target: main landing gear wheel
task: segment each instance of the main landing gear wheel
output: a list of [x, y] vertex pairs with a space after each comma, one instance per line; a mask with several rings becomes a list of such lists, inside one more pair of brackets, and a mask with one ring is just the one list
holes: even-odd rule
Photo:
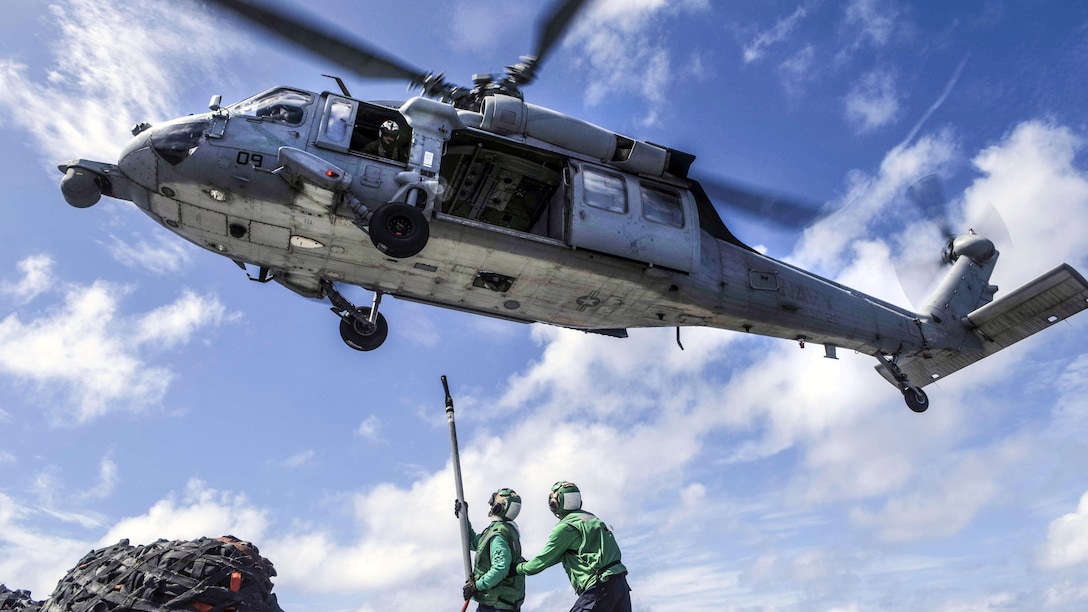
[[418, 208], [401, 203], [391, 203], [377, 208], [369, 221], [369, 233], [371, 241], [378, 250], [387, 255], [398, 259], [414, 256], [424, 248], [429, 238], [429, 225], [425, 216]]
[[912, 386], [907, 386], [902, 390], [906, 404], [913, 411], [917, 413], [925, 412], [929, 406], [929, 399], [925, 392], [920, 388]]
[[349, 347], [359, 351], [371, 351], [382, 345], [388, 334], [388, 325], [383, 315], [379, 312], [374, 323], [370, 322], [369, 318], [371, 310], [365, 307], [358, 307], [354, 313], [343, 316], [340, 325], [340, 333], [343, 340]]

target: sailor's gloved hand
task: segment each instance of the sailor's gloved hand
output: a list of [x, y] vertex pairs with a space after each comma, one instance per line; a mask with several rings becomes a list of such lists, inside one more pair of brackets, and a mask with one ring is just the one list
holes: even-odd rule
[[470, 601], [474, 595], [478, 592], [472, 579], [467, 579], [462, 592], [464, 601]]
[[467, 502], [463, 502], [455, 499], [454, 508], [454, 513], [455, 517], [459, 518], [462, 508], [467, 514], [468, 506]]

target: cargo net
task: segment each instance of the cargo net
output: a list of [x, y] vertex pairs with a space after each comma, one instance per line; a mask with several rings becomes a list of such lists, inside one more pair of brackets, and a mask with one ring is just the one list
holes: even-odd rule
[[11, 590], [5, 584], [0, 584], [0, 611], [31, 612], [39, 612], [42, 603], [32, 600], [30, 591], [24, 590]]
[[232, 611], [283, 612], [272, 592], [271, 577], [277, 575], [270, 561], [260, 556], [257, 546], [228, 535], [216, 539], [208, 538], [172, 541], [161, 539], [146, 546], [131, 546], [126, 538], [117, 544], [90, 552], [61, 580], [50, 598], [43, 602], [39, 612], [84, 612], [188, 610], [199, 612], [225, 612]]

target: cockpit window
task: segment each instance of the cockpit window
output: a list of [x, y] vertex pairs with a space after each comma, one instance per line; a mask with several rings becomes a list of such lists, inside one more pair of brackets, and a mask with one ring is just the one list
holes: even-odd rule
[[313, 102], [312, 94], [289, 89], [278, 89], [257, 96], [234, 105], [230, 107], [231, 114], [264, 119], [289, 125], [298, 125], [302, 123], [305, 117], [304, 108]]
[[151, 139], [154, 151], [170, 164], [175, 166], [188, 158], [202, 141], [205, 130], [210, 122], [205, 119], [187, 119], [158, 127], [152, 133]]

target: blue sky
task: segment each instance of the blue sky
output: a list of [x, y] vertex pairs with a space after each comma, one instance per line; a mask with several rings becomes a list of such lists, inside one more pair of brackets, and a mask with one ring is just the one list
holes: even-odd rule
[[[128, 203], [106, 200], [85, 211], [64, 204], [55, 164], [77, 156], [114, 162], [133, 125], [202, 112], [214, 93], [230, 103], [280, 83], [319, 91], [336, 87], [321, 73], [342, 73], [357, 98], [404, 98], [403, 84], [361, 82], [335, 66], [250, 30], [193, 1], [29, 0], [7, 7], [0, 31], [0, 147], [5, 175], [0, 263], [0, 582], [43, 598], [86, 551], [127, 538], [137, 542], [228, 533], [256, 542], [279, 571], [276, 591], [285, 610], [417, 610], [456, 606], [462, 579], [440, 375], [448, 375], [456, 402], [466, 494], [478, 525], [490, 491], [510, 485], [526, 500], [520, 520], [526, 552], [540, 549], [554, 521], [545, 505], [549, 485], [562, 478], [581, 485], [586, 505], [613, 525], [629, 566], [635, 610], [1074, 610], [1088, 603], [1088, 402], [1087, 318], [1072, 319], [928, 388], [932, 408], [915, 415], [861, 354], [826, 361], [820, 348], [711, 330], [684, 330], [681, 352], [671, 330], [635, 331], [625, 340], [495, 321], [389, 299], [382, 306], [392, 330], [382, 349], [363, 355], [343, 346], [327, 305], [248, 280], [234, 264], [172, 237]], [[871, 294], [908, 307], [893, 264], [918, 237], [896, 214], [908, 185], [927, 173], [941, 175], [959, 227], [975, 227], [994, 208], [1009, 230], [993, 280], [1005, 293], [1064, 261], [1088, 272], [1088, 117], [1088, 6], [1078, 2], [888, 2], [881, 0], [733, 3], [600, 0], [589, 7], [528, 92], [528, 99], [627, 135], [696, 153], [695, 171], [805, 196], [843, 211], [799, 232], [723, 210], [726, 223], [750, 245]], [[466, 83], [473, 72], [495, 72], [528, 50], [538, 3], [292, 1], [420, 67]], [[560, 568], [529, 579], [526, 611], [565, 609], [574, 598]]]

